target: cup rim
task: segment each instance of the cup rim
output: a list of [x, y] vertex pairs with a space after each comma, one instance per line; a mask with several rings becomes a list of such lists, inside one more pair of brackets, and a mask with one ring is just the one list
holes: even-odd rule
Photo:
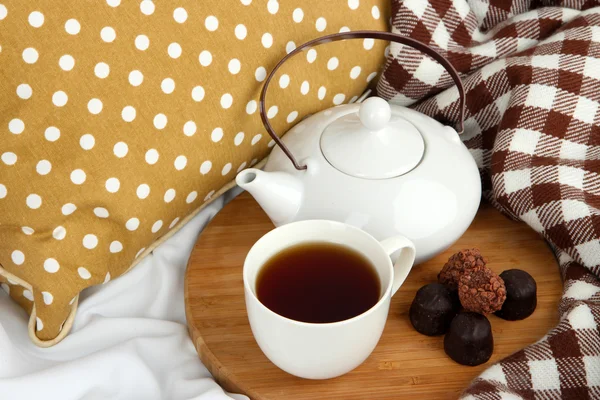
[[[391, 292], [394, 280], [394, 270], [392, 262], [379, 241], [366, 231], [352, 225], [338, 221], [322, 219], [309, 219], [307, 220], [296, 221], [282, 225], [276, 227], [262, 236], [260, 239], [255, 242], [246, 256], [243, 268], [243, 283], [245, 289], [261, 308], [276, 317], [285, 321], [299, 326], [324, 327], [340, 326], [351, 323], [364, 318], [370, 314], [374, 313], [376, 309], [380, 308], [389, 296]], [[256, 248], [258, 244], [277, 234], [285, 229], [293, 229], [296, 225], [325, 224], [342, 226], [362, 235], [376, 243], [380, 248], [386, 254], [391, 277], [384, 292], [376, 303], [367, 310], [351, 318], [339, 321], [323, 323], [316, 323], [299, 321], [284, 316], [273, 311], [261, 302], [254, 291], [250, 286], [248, 280], [248, 259], [250, 255]]]

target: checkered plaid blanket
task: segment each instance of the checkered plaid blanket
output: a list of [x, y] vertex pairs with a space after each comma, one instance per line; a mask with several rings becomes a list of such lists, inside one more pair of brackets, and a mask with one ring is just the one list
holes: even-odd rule
[[[467, 94], [467, 117], [463, 139], [481, 169], [485, 196], [500, 210], [514, 219], [522, 220], [544, 237], [555, 251], [564, 282], [564, 290], [559, 309], [560, 324], [536, 343], [491, 366], [462, 393], [462, 399], [600, 399], [600, 210], [600, 0], [392, 0], [392, 31], [421, 41], [433, 47], [449, 59], [462, 76]], [[396, 104], [407, 105], [445, 122], [455, 121], [458, 114], [458, 93], [449, 76], [437, 63], [408, 47], [393, 44], [376, 91]]]

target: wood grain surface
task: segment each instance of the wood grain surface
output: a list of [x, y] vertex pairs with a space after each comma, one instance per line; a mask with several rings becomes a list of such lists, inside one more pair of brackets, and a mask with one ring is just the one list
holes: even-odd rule
[[[382, 338], [373, 353], [362, 365], [344, 376], [329, 380], [314, 381], [297, 378], [280, 370], [265, 357], [254, 340], [246, 315], [242, 277], [242, 266], [247, 253], [256, 240], [274, 227], [254, 199], [244, 192], [226, 206], [201, 234], [190, 257], [185, 284], [186, 311], [190, 335], [201, 359], [221, 385], [228, 391], [245, 394], [254, 400], [371, 399], [455, 399], [471, 380], [494, 362], [536, 341], [558, 322], [557, 308], [562, 289], [557, 263], [551, 251], [540, 237], [523, 223], [510, 220], [486, 203], [482, 204], [475, 220], [462, 238], [444, 253], [423, 264], [416, 266], [393, 299], [387, 323]], [[460, 249], [478, 247], [488, 259], [489, 267], [498, 273], [511, 268], [519, 268], [527, 271], [536, 279], [538, 287], [538, 307], [532, 316], [522, 321], [511, 322], [490, 316], [495, 342], [494, 354], [488, 363], [475, 367], [460, 366], [447, 357], [443, 350], [443, 337], [428, 337], [415, 332], [408, 318], [408, 309], [418, 288], [433, 281], [449, 256]]]

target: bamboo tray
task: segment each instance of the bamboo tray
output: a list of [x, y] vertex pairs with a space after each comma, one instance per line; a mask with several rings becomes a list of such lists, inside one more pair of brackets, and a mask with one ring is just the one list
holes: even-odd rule
[[[460, 240], [444, 253], [425, 263], [415, 267], [392, 301], [389, 317], [382, 338], [371, 356], [358, 368], [341, 377], [323, 381], [311, 381], [294, 377], [277, 368], [264, 356], [253, 338], [246, 314], [242, 278], [242, 266], [247, 253], [256, 240], [273, 228], [272, 223], [250, 195], [243, 193], [227, 205], [212, 221], [199, 237], [189, 260], [185, 286], [186, 312], [190, 335], [202, 361], [221, 385], [230, 392], [247, 394], [252, 400], [370, 399], [455, 399], [471, 380], [494, 362], [536, 341], [558, 322], [558, 304], [562, 289], [557, 263], [550, 249], [538, 235], [524, 224], [509, 220], [488, 204], [482, 203], [476, 219]], [[495, 344], [494, 354], [488, 363], [475, 367], [460, 366], [447, 357], [443, 350], [443, 338], [422, 336], [411, 327], [407, 313], [416, 291], [423, 285], [435, 281], [437, 274], [450, 255], [462, 248], [478, 247], [489, 260], [489, 266], [498, 273], [506, 269], [517, 268], [526, 270], [536, 279], [538, 287], [538, 306], [533, 315], [524, 321], [509, 322], [490, 315]]]

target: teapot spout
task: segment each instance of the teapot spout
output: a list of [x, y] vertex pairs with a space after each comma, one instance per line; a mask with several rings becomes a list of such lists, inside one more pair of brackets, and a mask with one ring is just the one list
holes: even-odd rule
[[291, 222], [296, 215], [301, 205], [303, 186], [300, 180], [288, 173], [282, 172], [266, 172], [259, 169], [251, 168], [241, 171], [236, 177], [236, 183], [243, 189], [247, 191], [252, 195], [276, 226]]

